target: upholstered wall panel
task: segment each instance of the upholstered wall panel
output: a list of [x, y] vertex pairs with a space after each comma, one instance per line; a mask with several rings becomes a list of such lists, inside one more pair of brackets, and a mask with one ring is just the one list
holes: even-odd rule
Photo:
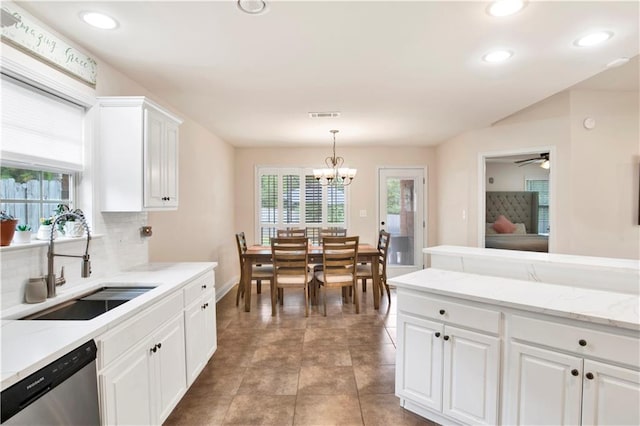
[[525, 191], [502, 191], [498, 192], [486, 192], [486, 222], [491, 223], [495, 221], [499, 215], [503, 215], [509, 219], [512, 223], [524, 223], [526, 229], [529, 234], [538, 232], [538, 193]]

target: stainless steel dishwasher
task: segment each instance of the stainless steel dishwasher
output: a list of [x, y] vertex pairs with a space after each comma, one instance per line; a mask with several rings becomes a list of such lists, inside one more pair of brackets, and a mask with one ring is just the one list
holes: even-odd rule
[[96, 371], [96, 348], [95, 341], [91, 340], [8, 388], [1, 393], [1, 423], [8, 425], [28, 425], [32, 426], [41, 425], [96, 425], [100, 424]]

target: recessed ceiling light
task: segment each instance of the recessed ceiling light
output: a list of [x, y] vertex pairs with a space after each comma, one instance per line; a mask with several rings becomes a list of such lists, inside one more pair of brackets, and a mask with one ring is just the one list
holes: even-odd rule
[[609, 39], [613, 36], [613, 33], [606, 31], [600, 31], [593, 33], [589, 34], [578, 39], [574, 43], [575, 45], [581, 47], [587, 47], [595, 45], [605, 41]]
[[237, 5], [240, 10], [248, 14], [256, 15], [266, 13], [267, 9], [267, 3], [262, 0], [238, 0]]
[[502, 17], [511, 15], [516, 13], [520, 11], [525, 5], [524, 0], [496, 0], [488, 7], [487, 11], [491, 16], [498, 17]]
[[491, 63], [498, 63], [503, 62], [513, 56], [513, 52], [506, 50], [495, 50], [484, 55], [482, 59], [486, 62]]
[[94, 12], [86, 11], [80, 13], [80, 16], [83, 21], [92, 26], [101, 29], [114, 29], [118, 27], [118, 22], [113, 18], [105, 14], [98, 12]]

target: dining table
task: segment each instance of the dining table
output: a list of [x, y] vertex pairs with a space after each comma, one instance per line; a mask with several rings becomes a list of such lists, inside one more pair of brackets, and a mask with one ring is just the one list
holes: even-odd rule
[[[247, 248], [246, 252], [242, 254], [243, 260], [243, 269], [241, 273], [241, 284], [245, 289], [244, 295], [245, 311], [250, 313], [251, 303], [251, 294], [252, 270], [253, 265], [264, 264], [272, 264], [272, 259], [271, 246], [254, 245]], [[380, 289], [381, 283], [379, 269], [379, 252], [376, 246], [368, 244], [358, 244], [358, 262], [371, 264], [373, 280], [372, 288], [375, 309], [379, 309], [380, 301]], [[323, 250], [322, 246], [310, 246], [308, 253], [310, 263], [322, 264], [323, 260]]]

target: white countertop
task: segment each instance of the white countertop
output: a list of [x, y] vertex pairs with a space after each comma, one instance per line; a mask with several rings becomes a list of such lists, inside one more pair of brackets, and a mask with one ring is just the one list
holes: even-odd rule
[[399, 287], [459, 298], [561, 317], [585, 321], [638, 331], [640, 327], [640, 298], [636, 295], [537, 282], [465, 273], [431, 268], [389, 279], [390, 284]]
[[[69, 288], [59, 287], [57, 296], [39, 304], [22, 304], [3, 311], [0, 324], [1, 342], [1, 389], [6, 388], [91, 339], [114, 327], [175, 291], [196, 277], [215, 268], [218, 264], [214, 262], [194, 262], [190, 263], [154, 263], [140, 266], [110, 277], [90, 280]], [[147, 285], [156, 285], [157, 287], [93, 319], [81, 321], [31, 320], [17, 320], [23, 317], [89, 292], [105, 285], [114, 283], [124, 286]]]
[[624, 269], [636, 272], [640, 269], [640, 261], [631, 259], [597, 257], [552, 253], [546, 253], [525, 251], [481, 248], [477, 247], [455, 246], [442, 245], [422, 249], [424, 253], [431, 254], [485, 258], [496, 258], [502, 261], [530, 261], [542, 263], [548, 263], [587, 267], [592, 268], [607, 268]]

